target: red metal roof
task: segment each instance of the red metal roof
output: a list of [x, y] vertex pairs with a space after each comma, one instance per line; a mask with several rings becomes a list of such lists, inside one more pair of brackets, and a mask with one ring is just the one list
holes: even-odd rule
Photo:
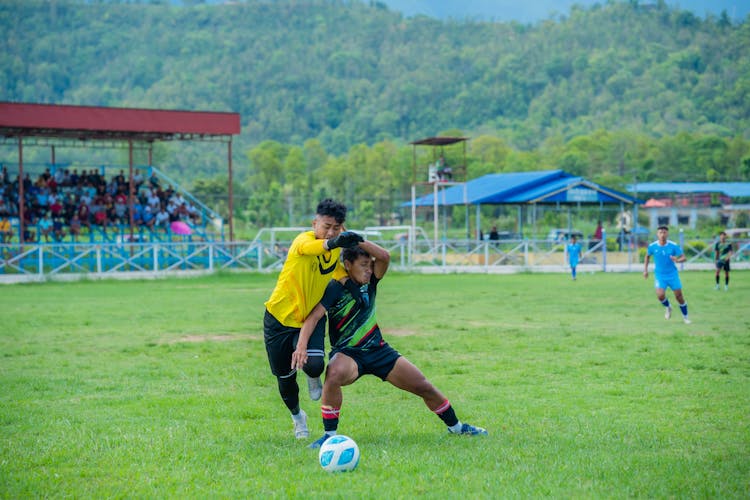
[[192, 111], [183, 111], [83, 106], [0, 102], [0, 134], [7, 136], [27, 136], [60, 137], [85, 139], [162, 140], [194, 138], [198, 136], [222, 136], [239, 134], [241, 130], [239, 113]]

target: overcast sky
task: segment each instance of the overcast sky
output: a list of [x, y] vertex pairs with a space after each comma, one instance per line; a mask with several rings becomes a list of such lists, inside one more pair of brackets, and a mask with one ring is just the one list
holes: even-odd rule
[[[443, 19], [448, 17], [457, 19], [472, 18], [493, 19], [497, 21], [516, 21], [524, 23], [532, 23], [549, 18], [555, 14], [568, 14], [572, 5], [590, 6], [597, 3], [606, 4], [606, 0], [496, 0], [379, 0], [387, 5], [392, 10], [401, 12], [408, 16], [422, 14]], [[719, 15], [724, 9], [735, 22], [745, 20], [750, 12], [750, 0], [666, 0], [668, 5], [691, 11], [701, 18], [708, 14]], [[642, 0], [642, 4], [651, 3]]]

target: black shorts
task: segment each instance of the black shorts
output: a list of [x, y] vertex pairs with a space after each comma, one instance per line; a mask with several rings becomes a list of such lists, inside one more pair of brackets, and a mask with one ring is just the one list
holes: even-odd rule
[[[264, 341], [272, 374], [278, 377], [288, 376], [292, 373], [291, 366], [292, 355], [296, 347], [300, 332], [300, 328], [284, 326], [270, 313], [266, 310], [264, 316]], [[309, 356], [324, 356], [324, 348], [326, 316], [323, 316], [316, 326], [314, 331], [309, 340], [307, 352]]]
[[380, 346], [366, 350], [345, 347], [331, 352], [331, 360], [339, 352], [352, 358], [356, 363], [358, 367], [358, 378], [368, 374], [374, 375], [385, 381], [388, 375], [392, 370], [401, 354], [386, 343], [384, 343]]
[[723, 270], [727, 272], [731, 271], [730, 270], [730, 262], [727, 258], [726, 260], [720, 260], [716, 261], [716, 269], [719, 270]]

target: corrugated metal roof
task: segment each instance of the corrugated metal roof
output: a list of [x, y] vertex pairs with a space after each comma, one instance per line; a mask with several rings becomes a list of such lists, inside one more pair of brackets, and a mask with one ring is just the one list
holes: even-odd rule
[[722, 193], [731, 197], [750, 197], [750, 183], [744, 182], [718, 182], [714, 183], [706, 182], [702, 183], [676, 182], [654, 182], [650, 183], [643, 183], [631, 184], [627, 186], [628, 192], [633, 193]]
[[[518, 204], [537, 203], [543, 204], [564, 203], [640, 203], [640, 201], [630, 195], [613, 190], [560, 170], [490, 174], [467, 182], [463, 185], [454, 185], [446, 188], [438, 193], [438, 205]], [[434, 193], [416, 199], [416, 206], [434, 206]], [[405, 202], [402, 206], [410, 206], [412, 202]]]
[[85, 139], [110, 139], [114, 138], [140, 140], [167, 139], [183, 135], [200, 135], [207, 136], [239, 134], [241, 130], [239, 113], [164, 110], [83, 106], [0, 102], [0, 133], [9, 136], [62, 137]]

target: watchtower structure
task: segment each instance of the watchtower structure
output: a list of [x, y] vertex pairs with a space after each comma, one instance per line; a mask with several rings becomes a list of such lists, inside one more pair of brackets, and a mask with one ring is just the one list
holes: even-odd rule
[[[427, 187], [432, 191], [433, 200], [434, 246], [438, 246], [439, 220], [438, 201], [440, 193], [450, 186], [463, 185], [465, 188], [466, 178], [466, 144], [469, 138], [463, 137], [434, 136], [411, 142], [413, 149], [413, 165], [411, 193], [411, 216], [412, 234], [416, 234], [416, 207], [417, 189]], [[430, 154], [426, 159], [418, 154], [418, 148], [430, 148]], [[469, 233], [467, 216], [467, 234]], [[414, 242], [409, 242], [411, 247]]]

